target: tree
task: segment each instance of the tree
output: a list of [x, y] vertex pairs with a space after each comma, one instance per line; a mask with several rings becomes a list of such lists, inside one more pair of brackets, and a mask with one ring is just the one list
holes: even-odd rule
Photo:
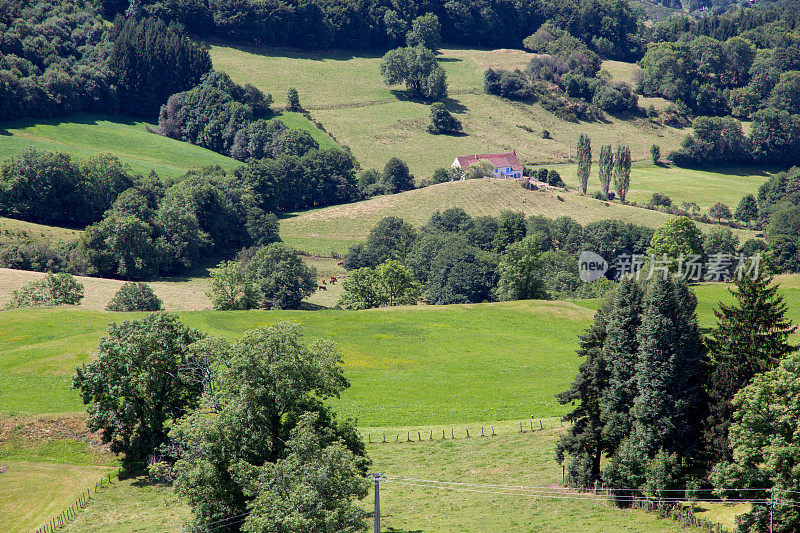
[[582, 194], [586, 195], [591, 166], [591, 145], [589, 137], [585, 134], [581, 134], [579, 138], [577, 149], [577, 173], [581, 188]]
[[651, 147], [650, 152], [652, 163], [655, 165], [659, 164], [660, 159], [661, 157], [661, 153], [660, 146], [655, 144], [654, 143]]
[[462, 179], [466, 180], [475, 179], [481, 179], [491, 177], [496, 167], [490, 162], [486, 160], [479, 160], [467, 166], [462, 175]]
[[723, 254], [731, 257], [735, 255], [739, 242], [738, 238], [728, 226], [717, 226], [710, 229], [704, 237], [703, 244], [703, 249], [708, 258], [716, 255]]
[[774, 531], [787, 532], [797, 531], [800, 526], [800, 516], [796, 509], [797, 493], [800, 489], [797, 474], [800, 440], [796, 429], [800, 424], [800, 356], [796, 354], [783, 360], [777, 368], [754, 377], [752, 382], [735, 395], [732, 404], [734, 408], [729, 440], [733, 453], [733, 460], [723, 461], [713, 468], [711, 479], [724, 498], [742, 498], [766, 501], [774, 497], [786, 505], [777, 505], [772, 513], [766, 505], [753, 505], [750, 511], [737, 517], [736, 523], [740, 531], [770, 532], [770, 522]]
[[390, 194], [411, 190], [415, 188], [414, 178], [406, 164], [398, 158], [394, 157], [388, 161], [384, 167], [382, 175], [382, 182], [387, 192]]
[[734, 214], [735, 219], [745, 223], [749, 227], [751, 221], [755, 220], [758, 216], [758, 206], [755, 198], [752, 194], [748, 194], [743, 197], [738, 205]]
[[[208, 405], [220, 407], [212, 413], [189, 412], [172, 427], [169, 434], [176, 461], [172, 470], [175, 490], [191, 507], [197, 526], [254, 512], [253, 530], [270, 512], [260, 504], [254, 485], [257, 480], [281, 482], [268, 474], [270, 468], [284, 468], [291, 465], [313, 476], [307, 479], [313, 490], [324, 488], [316, 484], [323, 471], [315, 471], [314, 463], [280, 463], [296, 451], [311, 450], [299, 441], [295, 451], [292, 435], [304, 440], [310, 412], [317, 417], [313, 425], [323, 448], [341, 441], [356, 459], [356, 468], [363, 475], [368, 464], [361, 438], [349, 422], [339, 422], [324, 402], [337, 396], [349, 386], [342, 369], [341, 355], [330, 341], [322, 341], [306, 344], [300, 327], [288, 322], [249, 330], [240, 340], [222, 351], [230, 355], [218, 365], [214, 396]], [[313, 519], [325, 504], [333, 504], [338, 497], [324, 498], [304, 507], [302, 518]], [[350, 474], [345, 478], [328, 478], [328, 490], [335, 491], [350, 484]], [[297, 485], [290, 479], [283, 479], [295, 496]], [[298, 501], [293, 498], [282, 503], [287, 510]], [[348, 463], [342, 461], [340, 473], [345, 473]], [[341, 460], [349, 456], [340, 453]], [[342, 502], [349, 500], [345, 493]], [[263, 495], [268, 499], [272, 492]]]
[[672, 205], [672, 201], [670, 197], [662, 193], [654, 192], [648, 204], [649, 206], [654, 207], [669, 207]]
[[387, 260], [376, 268], [376, 272], [378, 283], [378, 289], [383, 301], [389, 306], [416, 304], [420, 297], [422, 292], [420, 284], [416, 280], [411, 270], [395, 260]]
[[498, 253], [503, 253], [509, 245], [522, 240], [526, 235], [527, 231], [524, 214], [522, 213], [509, 210], [502, 210], [498, 217], [498, 229], [493, 242], [493, 249]]
[[614, 169], [614, 161], [612, 147], [611, 145], [602, 145], [600, 151], [598, 164], [599, 168], [599, 178], [601, 185], [601, 191], [605, 199], [608, 199], [610, 185]]
[[712, 218], [716, 218], [720, 223], [722, 219], [730, 219], [732, 216], [730, 209], [726, 204], [720, 202], [716, 202], [709, 210], [709, 214]]
[[112, 452], [124, 454], [123, 464], [126, 470], [135, 472], [144, 469], [143, 462], [166, 440], [169, 423], [179, 418], [189, 409], [196, 406], [200, 391], [196, 383], [183, 371], [189, 346], [203, 337], [201, 333], [182, 324], [176, 315], [158, 312], [140, 319], [109, 325], [106, 336], [100, 340], [96, 359], [77, 368], [72, 387], [79, 389], [88, 413], [87, 426], [93, 431], [102, 430], [103, 442], [110, 443]]
[[158, 311], [163, 309], [163, 303], [159, 297], [155, 294], [150, 286], [144, 283], [139, 283], [127, 282], [122, 285], [108, 304], [106, 309], [110, 311], [122, 311], [126, 312], [135, 311]]
[[462, 131], [462, 125], [460, 121], [451, 115], [443, 103], [436, 102], [431, 105], [430, 117], [431, 115], [431, 122], [428, 127], [428, 131], [433, 134], [454, 134]]
[[282, 132], [274, 138], [272, 146], [274, 156], [285, 155], [302, 156], [313, 150], [319, 150], [319, 144], [311, 135], [308, 131], [301, 129], [290, 129]]
[[734, 395], [757, 375], [774, 369], [785, 358], [799, 349], [787, 341], [797, 328], [786, 316], [788, 309], [783, 297], [778, 292], [778, 285], [771, 284], [773, 280], [760, 271], [755, 276], [743, 275], [735, 277], [735, 288], [730, 291], [735, 300], [734, 304], [719, 303], [719, 308], [714, 310], [716, 325], [709, 334], [706, 341], [712, 358], [712, 368], [707, 386], [709, 400], [703, 433], [705, 450], [709, 460], [732, 461], [733, 457], [728, 438], [733, 412]]
[[437, 16], [431, 12], [413, 19], [410, 31], [406, 34], [406, 40], [407, 46], [412, 47], [422, 46], [430, 50], [435, 51], [438, 49], [441, 43], [441, 25]]
[[771, 104], [775, 107], [794, 115], [800, 113], [800, 71], [789, 71], [781, 73], [779, 80], [773, 89], [771, 95]]
[[539, 260], [539, 251], [538, 240], [533, 237], [527, 237], [522, 240], [509, 245], [500, 260], [498, 268], [499, 279], [497, 284], [496, 293], [499, 300], [549, 299], [548, 293], [544, 288], [542, 266]]
[[430, 50], [421, 46], [393, 49], [384, 55], [381, 61], [380, 70], [386, 85], [395, 85], [404, 82], [408, 90], [414, 97], [430, 100], [443, 101], [447, 96], [446, 74], [443, 68], [439, 65], [434, 53]]
[[627, 193], [630, 185], [631, 157], [629, 145], [618, 145], [614, 159], [614, 187], [621, 202], [625, 202]]
[[344, 280], [343, 285], [344, 291], [338, 304], [347, 309], [356, 310], [368, 309], [380, 307], [383, 303], [382, 296], [379, 291], [379, 285], [377, 273], [374, 268], [362, 267], [351, 271], [348, 277]]
[[360, 461], [328, 427], [318, 428], [320, 415], [309, 413], [301, 415], [297, 424], [291, 431], [287, 444], [291, 451], [285, 458], [255, 468], [247, 474], [254, 477], [253, 481], [243, 483], [245, 496], [252, 499], [247, 506], [249, 512], [242, 528], [243, 532], [258, 533], [269, 531], [319, 531], [358, 532], [364, 529], [367, 512], [354, 501], [366, 497], [370, 484], [359, 468]]
[[155, 115], [169, 96], [191, 88], [199, 82], [202, 76], [211, 70], [212, 64], [207, 48], [192, 40], [181, 25], [174, 23], [168, 25], [159, 18], [126, 18], [119, 16], [115, 20], [110, 34], [111, 48], [109, 52], [108, 66], [116, 77], [120, 106], [123, 111], [133, 114]]
[[602, 439], [604, 443], [605, 452], [610, 455], [616, 452], [626, 436], [630, 434], [632, 426], [631, 411], [637, 392], [636, 368], [639, 346], [638, 332], [640, 327], [644, 293], [639, 284], [631, 277], [625, 277], [619, 284], [610, 297], [605, 316], [605, 342], [602, 348], [602, 355], [608, 374], [607, 385], [602, 391], [599, 400], [600, 417], [602, 422]]
[[41, 279], [29, 282], [19, 289], [12, 291], [12, 296], [5, 309], [66, 305], [77, 305], [84, 296], [84, 286], [68, 273], [53, 274], [49, 272]]
[[258, 304], [259, 295], [251, 278], [245, 273], [244, 268], [239, 261], [224, 261], [210, 271], [210, 286], [207, 294], [210, 299], [215, 310], [235, 310], [254, 309]]
[[491, 290], [496, 284], [496, 259], [491, 255], [469, 244], [462, 235], [454, 235], [444, 241], [431, 258], [427, 281], [426, 294], [430, 301], [438, 305], [461, 303], [476, 303], [491, 300]]
[[700, 413], [701, 403], [700, 385], [703, 381], [703, 364], [704, 354], [695, 312], [697, 299], [685, 283], [668, 278], [657, 278], [649, 285], [643, 301], [643, 312], [638, 333], [638, 352], [636, 366], [636, 394], [631, 411], [632, 431], [622, 442], [619, 448], [609, 462], [604, 478], [608, 483], [620, 488], [646, 488], [651, 495], [658, 496], [660, 491], [674, 488], [677, 480], [683, 477], [684, 460], [692, 458], [698, 445], [699, 429], [695, 422]]
[[317, 287], [316, 278], [317, 274], [315, 269], [307, 267], [295, 250], [283, 243], [277, 242], [264, 247], [259, 247], [245, 266], [245, 275], [251, 279], [259, 294], [261, 300], [281, 309], [298, 309], [303, 299], [313, 293]]
[[688, 218], [684, 216], [680, 216], [671, 219], [655, 231], [647, 251], [648, 255], [660, 261], [665, 257], [670, 260], [669, 271], [676, 272], [680, 258], [688, 259], [692, 256], [703, 257], [702, 234], [695, 224]]
[[607, 364], [602, 352], [606, 337], [606, 314], [610, 304], [606, 300], [595, 314], [594, 322], [580, 338], [580, 346], [577, 352], [579, 356], [585, 357], [579, 368], [577, 376], [568, 390], [556, 395], [557, 401], [562, 405], [572, 404], [576, 407], [564, 417], [565, 421], [572, 423], [556, 445], [556, 459], [559, 464], [563, 464], [567, 455], [571, 456], [566, 472], [569, 485], [577, 487], [590, 487], [600, 479], [602, 456], [606, 452], [603, 434], [603, 424], [601, 420], [600, 399], [608, 385], [608, 375]]
[[422, 290], [420, 285], [414, 277], [412, 271], [397, 261], [389, 259], [376, 268], [361, 268], [354, 271], [344, 281], [344, 291], [339, 304], [348, 309], [366, 309], [384, 306], [409, 305], [414, 304], [419, 300]]
[[300, 103], [299, 94], [296, 88], [290, 87], [287, 91], [287, 109], [291, 111], [298, 111], [302, 109], [302, 107]]
[[368, 235], [365, 243], [350, 248], [343, 261], [344, 267], [350, 271], [361, 267], [375, 267], [389, 259], [403, 260], [411, 250], [418, 234], [412, 225], [400, 218], [390, 216], [380, 220]]

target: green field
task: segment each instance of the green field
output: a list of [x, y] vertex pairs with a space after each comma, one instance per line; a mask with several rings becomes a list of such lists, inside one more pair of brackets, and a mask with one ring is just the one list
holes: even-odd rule
[[[462, 532], [597, 531], [656, 533], [700, 530], [682, 528], [674, 522], [640, 511], [617, 509], [601, 502], [573, 500], [574, 495], [565, 492], [564, 499], [508, 494], [509, 490], [491, 489], [487, 492], [435, 489], [385, 482], [381, 486], [382, 532]], [[373, 463], [372, 470], [387, 475], [458, 482], [547, 487], [560, 483], [561, 469], [552, 459], [552, 451], [561, 430], [547, 430], [530, 433], [513, 433], [491, 437], [465, 439], [463, 432], [457, 439], [433, 442], [372, 444], [366, 448]], [[64, 531], [85, 533], [107, 531], [126, 533], [145, 531], [178, 531], [189, 510], [169, 490], [125, 480], [105, 489]], [[361, 502], [366, 511], [372, 512], [373, 493]]]
[[[582, 224], [605, 219], [616, 219], [656, 228], [664, 224], [672, 216], [665, 213], [612, 202], [605, 202], [582, 196], [574, 191], [567, 192], [550, 190], [532, 191], [524, 189], [515, 180], [484, 179], [451, 182], [391, 195], [381, 196], [358, 202], [297, 213], [283, 218], [280, 225], [281, 238], [303, 252], [316, 254], [345, 253], [349, 246], [364, 241], [369, 232], [381, 218], [391, 215], [401, 217], [417, 226], [424, 224], [436, 210], [444, 210], [451, 207], [461, 207], [471, 215], [496, 215], [505, 208], [530, 215], [542, 215], [552, 219], [566, 214]], [[740, 238], [752, 237], [754, 232], [738, 231]], [[698, 224], [705, 232], [710, 225]], [[688, 186], [685, 191], [688, 196], [692, 192]], [[692, 174], [681, 173], [688, 179]]]
[[[44, 150], [65, 152], [78, 160], [98, 153], [111, 153], [130, 166], [133, 172], [144, 175], [153, 170], [161, 177], [179, 177], [189, 170], [211, 165], [218, 165], [230, 171], [243, 163], [203, 148], [148, 132], [145, 127], [154, 125], [131, 117], [81, 114], [54, 120], [24, 120], [0, 123], [0, 159], [11, 157], [29, 145]], [[276, 115], [290, 128], [299, 128], [308, 131], [323, 149], [338, 146], [326, 133], [320, 130], [300, 113], [280, 112]]]
[[145, 175], [153, 170], [161, 177], [178, 177], [188, 170], [210, 165], [219, 165], [228, 170], [236, 168], [240, 163], [232, 159], [203, 148], [147, 132], [148, 123], [126, 117], [83, 114], [55, 120], [21, 120], [12, 122], [0, 123], [0, 158], [8, 158], [30, 145], [43, 150], [66, 152], [78, 160], [97, 153], [111, 153], [130, 166], [133, 172]]
[[[578, 359], [574, 353], [576, 336], [587, 326], [593, 312], [570, 303], [529, 301], [507, 303], [434, 307], [421, 306], [353, 312], [344, 311], [224, 312], [181, 312], [182, 321], [212, 335], [238, 338], [246, 329], [287, 319], [303, 325], [309, 338], [328, 338], [338, 345], [343, 355], [345, 368], [352, 385], [334, 404], [343, 416], [357, 419], [361, 425], [386, 426], [512, 419], [533, 416], [554, 416], [566, 412], [553, 397], [572, 380]], [[69, 389], [73, 367], [89, 359], [108, 323], [131, 315], [61, 309], [0, 311], [4, 326], [0, 334], [0, 413], [23, 415], [82, 411], [82, 406], [76, 392]]]
[[[271, 94], [280, 104], [289, 86], [298, 88], [302, 105], [342, 143], [349, 146], [364, 168], [382, 168], [388, 159], [395, 156], [405, 160], [418, 177], [429, 176], [436, 168], [450, 165], [456, 156], [491, 151], [508, 151], [515, 149], [524, 161], [531, 163], [565, 161], [572, 140], [573, 155], [578, 136], [582, 132], [589, 134], [595, 144], [625, 142], [632, 146], [634, 160], [648, 158], [642, 149], [644, 142], [660, 144], [665, 153], [677, 147], [687, 131], [655, 126], [645, 119], [620, 120], [609, 116], [605, 121], [574, 124], [559, 119], [539, 106], [516, 103], [483, 93], [482, 82], [485, 69], [491, 67], [511, 69], [525, 67], [531, 55], [519, 50], [442, 50], [439, 59], [447, 72], [450, 95], [446, 105], [464, 124], [464, 136], [430, 135], [426, 130], [429, 119], [429, 105], [404, 99], [404, 87], [385, 87], [379, 72], [380, 55], [345, 52], [303, 52], [246, 47], [212, 46], [211, 55], [215, 68], [227, 72], [237, 83], [250, 83]], [[623, 81], [628, 73], [619, 63], [608, 63], [609, 70]], [[542, 139], [541, 132], [545, 129], [551, 132], [552, 140]]]
[[[562, 429], [556, 417], [565, 411], [553, 401], [553, 394], [569, 385], [578, 364], [576, 336], [590, 323], [596, 300], [581, 303], [528, 301], [511, 303], [383, 309], [359, 312], [335, 311], [309, 312], [181, 312], [183, 322], [212, 334], [234, 339], [247, 329], [285, 319], [304, 325], [308, 338], [330, 338], [340, 347], [352, 386], [334, 406], [343, 416], [357, 417], [376, 471], [389, 475], [467, 483], [558, 487], [561, 471], [551, 457], [555, 440]], [[0, 312], [0, 411], [6, 416], [52, 414], [33, 419], [16, 419], [17, 430], [0, 429], [0, 463], [10, 467], [0, 487], [1, 530], [22, 531], [38, 526], [92, 484], [114, 463], [107, 454], [87, 444], [87, 434], [76, 429], [82, 407], [69, 383], [73, 367], [89, 358], [108, 322], [134, 316], [59, 308]], [[620, 510], [601, 503], [504, 494], [456, 491], [385, 483], [382, 489], [383, 526], [389, 531], [679, 531], [679, 525], [646, 513]], [[171, 491], [129, 480], [102, 490], [66, 531], [178, 531], [188, 512]], [[714, 324], [712, 310], [719, 300], [730, 300], [726, 285], [706, 283], [694, 288], [699, 300], [698, 315], [704, 329]], [[778, 277], [793, 321], [800, 322], [800, 275]], [[704, 515], [732, 526], [733, 516], [745, 508], [703, 504]], [[537, 418], [544, 430], [528, 432], [530, 415]], [[479, 437], [481, 425], [487, 434], [496, 429], [497, 437]], [[36, 495], [36, 505], [30, 505], [29, 494]], [[517, 432], [520, 418], [526, 433]], [[47, 421], [60, 421], [55, 430]]]
[[[696, 202], [705, 213], [714, 204], [718, 202], [725, 203], [734, 211], [742, 197], [749, 193], [756, 194], [760, 185], [766, 182], [773, 172], [756, 168], [726, 168], [708, 171], [687, 169], [671, 166], [656, 166], [648, 163], [633, 165], [631, 173], [631, 184], [628, 194], [628, 201], [644, 204], [650, 200], [654, 192], [665, 194], [671, 198], [673, 205], [678, 206], [683, 202]], [[568, 186], [574, 189], [579, 189], [579, 181], [576, 174], [577, 165], [561, 165], [556, 168]], [[601, 189], [596, 161], [593, 165], [587, 189], [590, 194]], [[593, 146], [593, 153], [599, 151], [599, 146]]]
[[80, 236], [81, 231], [53, 226], [48, 226], [4, 217], [0, 217], [0, 245], [8, 243], [29, 243], [43, 240], [54, 243], [65, 243], [73, 240]]

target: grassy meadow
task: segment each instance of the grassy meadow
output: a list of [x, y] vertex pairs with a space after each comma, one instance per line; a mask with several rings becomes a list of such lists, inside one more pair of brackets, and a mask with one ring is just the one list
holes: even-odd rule
[[[650, 200], [654, 192], [665, 194], [671, 198], [674, 205], [678, 206], [683, 202], [695, 202], [705, 213], [714, 203], [721, 202], [727, 205], [734, 211], [743, 196], [749, 193], [756, 195], [759, 186], [768, 180], [773, 173], [759, 168], [746, 167], [740, 168], [736, 167], [711, 170], [699, 170], [687, 169], [674, 166], [658, 166], [648, 163], [632, 165], [631, 184], [628, 194], [628, 201], [644, 204]], [[554, 166], [569, 187], [579, 191], [580, 184], [576, 174], [577, 164]], [[600, 189], [597, 162], [592, 165], [587, 189], [589, 194]], [[593, 146], [593, 153], [599, 152], [599, 146]]]
[[[572, 495], [565, 493], [565, 499], [502, 494], [503, 490], [492, 490], [488, 493], [427, 488], [383, 481], [381, 485], [382, 530], [392, 532], [526, 532], [599, 531], [658, 533], [699, 530], [681, 528], [678, 524], [641, 511], [617, 509], [605, 503], [567, 499]], [[372, 470], [387, 475], [460, 482], [549, 487], [560, 483], [561, 469], [553, 460], [552, 451], [561, 429], [483, 437], [451, 439], [406, 443], [371, 444], [366, 448], [373, 463]], [[168, 489], [146, 485], [136, 480], [122, 480], [103, 490], [91, 504], [63, 531], [87, 533], [113, 530], [122, 533], [146, 531], [178, 531], [183, 519], [188, 516], [188, 508]], [[361, 502], [367, 513], [372, 511], [373, 493]]]
[[[0, 217], [0, 245], [8, 243], [30, 243], [43, 240], [53, 243], [65, 243], [74, 240], [80, 236], [81, 231], [72, 229], [49, 226], [4, 217]], [[0, 285], [0, 291], [4, 290]]]
[[177, 177], [189, 170], [211, 165], [218, 165], [231, 171], [242, 163], [203, 148], [148, 132], [146, 128], [150, 124], [129, 117], [83, 114], [49, 120], [24, 120], [0, 123], [0, 158], [10, 157], [28, 146], [43, 150], [66, 152], [77, 160], [99, 153], [111, 153], [130, 166], [133, 172], [146, 175], [153, 169], [160, 177]]
[[[578, 335], [590, 322], [597, 300], [582, 303], [526, 301], [520, 302], [432, 307], [421, 306], [363, 311], [181, 312], [181, 320], [210, 334], [237, 339], [246, 329], [287, 319], [304, 325], [308, 340], [327, 337], [339, 346], [352, 387], [333, 405], [344, 416], [357, 418], [376, 472], [394, 476], [472, 483], [558, 487], [562, 470], [553, 460], [553, 447], [562, 429], [556, 417], [565, 411], [553, 401], [553, 394], [568, 386], [580, 361], [574, 352]], [[0, 464], [8, 467], [0, 487], [0, 531], [25, 531], [42, 524], [112, 468], [115, 461], [83, 426], [82, 404], [68, 387], [73, 367], [89, 359], [108, 322], [142, 316], [62, 308], [0, 312]], [[447, 490], [385, 482], [382, 486], [383, 527], [388, 531], [604, 531], [672, 532], [681, 529], [678, 524], [640, 511], [620, 510], [604, 503], [504, 494]], [[120, 481], [102, 490], [65, 530], [77, 532], [113, 531], [178, 531], [189, 512], [171, 491], [133, 479]], [[725, 284], [705, 283], [694, 287], [699, 300], [698, 315], [704, 329], [713, 325], [713, 307], [730, 297]], [[800, 275], [778, 276], [793, 321], [800, 322]], [[745, 507], [699, 503], [702, 514], [731, 528], [734, 516]], [[318, 259], [321, 273], [337, 266], [332, 260]], [[529, 432], [530, 416], [541, 430]], [[362, 503], [370, 510], [370, 495]], [[526, 433], [517, 431], [521, 420]]]
[[[284, 320], [302, 324], [309, 339], [326, 338], [339, 345], [351, 387], [334, 404], [342, 416], [354, 418], [363, 426], [389, 426], [513, 419], [532, 416], [557, 416], [567, 410], [555, 402], [554, 394], [570, 383], [579, 362], [574, 352], [575, 337], [588, 325], [593, 311], [570, 303], [529, 301], [437, 307], [420, 306], [352, 312], [348, 311], [180, 312], [182, 321], [207, 333], [236, 339], [247, 329]], [[59, 309], [0, 311], [4, 326], [0, 334], [0, 413], [15, 415], [80, 412], [83, 407], [76, 392], [69, 389], [73, 368], [89, 359], [108, 323], [138, 315]]]
[[[388, 159], [395, 156], [407, 162], [417, 177], [430, 176], [434, 169], [449, 165], [457, 155], [516, 150], [523, 161], [530, 163], [560, 162], [566, 160], [571, 140], [574, 152], [579, 132], [586, 132], [596, 144], [624, 142], [632, 145], [634, 160], [648, 157], [640, 148], [646, 142], [660, 144], [665, 152], [678, 147], [687, 131], [666, 127], [657, 127], [645, 119], [622, 120], [609, 116], [604, 121], [576, 123], [565, 122], [539, 106], [513, 102], [483, 93], [483, 72], [490, 67], [510, 69], [524, 68], [531, 56], [522, 50], [440, 50], [439, 60], [447, 72], [450, 95], [446, 105], [464, 125], [464, 136], [430, 135], [426, 130], [429, 120], [429, 105], [408, 100], [403, 86], [386, 87], [379, 73], [380, 55], [360, 52], [356, 55], [347, 51], [299, 52], [270, 48], [236, 47], [217, 45], [210, 49], [215, 68], [229, 74], [235, 82], [252, 84], [273, 95], [277, 104], [282, 102], [289, 87], [298, 88], [302, 105], [342, 144], [349, 146], [364, 168], [382, 168]], [[624, 82], [629, 73], [621, 64], [609, 63], [609, 71]], [[543, 139], [541, 133], [546, 129], [551, 133], [552, 139]]]
[[[284, 217], [280, 224], [281, 237], [289, 244], [306, 253], [326, 255], [331, 253], [344, 254], [351, 245], [364, 241], [369, 232], [381, 218], [391, 215], [401, 217], [417, 226], [424, 224], [436, 210], [443, 210], [453, 207], [461, 207], [471, 215], [496, 215], [505, 208], [531, 215], [542, 215], [552, 219], [566, 214], [582, 224], [605, 219], [616, 219], [656, 228], [664, 224], [672, 215], [614, 202], [605, 202], [582, 196], [574, 191], [568, 192], [553, 190], [530, 191], [522, 188], [515, 180], [483, 179], [444, 183], [393, 195], [380, 196], [364, 201], [301, 212]], [[683, 190], [684, 198], [691, 198], [692, 186], [686, 186]], [[752, 237], [755, 232], [737, 231], [742, 239]], [[722, 190], [728, 181], [720, 175], [718, 189]], [[688, 181], [692, 176], [691, 171], [681, 172], [683, 180]], [[698, 224], [704, 232], [708, 230], [709, 224]], [[756, 187], [755, 180], [750, 180], [748, 187]], [[654, 187], [658, 178], [651, 181]]]

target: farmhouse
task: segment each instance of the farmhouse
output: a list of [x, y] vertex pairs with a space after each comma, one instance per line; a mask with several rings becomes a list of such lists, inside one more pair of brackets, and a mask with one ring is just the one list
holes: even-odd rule
[[512, 152], [488, 154], [461, 156], [456, 157], [451, 167], [465, 170], [471, 165], [476, 163], [481, 160], [489, 161], [495, 168], [492, 175], [497, 178], [520, 179], [523, 174], [523, 168], [519, 161], [516, 152]]

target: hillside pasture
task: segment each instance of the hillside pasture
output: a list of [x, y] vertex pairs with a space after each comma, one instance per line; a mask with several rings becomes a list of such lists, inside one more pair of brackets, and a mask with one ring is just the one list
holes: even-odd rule
[[211, 165], [218, 165], [231, 171], [242, 163], [203, 148], [148, 132], [145, 127], [152, 124], [121, 116], [80, 114], [59, 119], [47, 120], [22, 120], [0, 123], [0, 158], [7, 158], [30, 146], [43, 150], [64, 152], [79, 160], [98, 153], [110, 153], [129, 165], [134, 173], [146, 175], [153, 169], [161, 178], [177, 177], [189, 170]]
[[[197, 277], [173, 278], [169, 280], [147, 282], [162, 301], [166, 310], [171, 311], [211, 309], [211, 303], [206, 294], [209, 283], [209, 276], [195, 276]], [[77, 281], [84, 285], [84, 298], [75, 309], [103, 310], [112, 298], [125, 282], [121, 280], [80, 276], [76, 276]], [[0, 268], [0, 309], [10, 298], [13, 291], [19, 289], [25, 284], [44, 277], [45, 273]]]
[[[398, 216], [417, 226], [424, 224], [435, 211], [460, 206], [472, 216], [485, 215], [496, 216], [502, 210], [518, 211], [527, 215], [542, 215], [552, 219], [566, 214], [582, 224], [607, 219], [616, 219], [656, 228], [664, 224], [672, 215], [665, 213], [612, 202], [599, 201], [576, 193], [553, 190], [530, 191], [522, 188], [516, 180], [483, 179], [444, 183], [393, 195], [381, 196], [358, 202], [302, 212], [287, 216], [281, 220], [280, 231], [283, 240], [306, 253], [325, 255], [334, 252], [342, 255], [352, 245], [363, 241], [378, 221], [387, 216]], [[755, 232], [739, 231], [741, 238], [752, 236]], [[705, 232], [709, 225], [698, 224]]]
[[[557, 404], [553, 395], [569, 384], [579, 363], [574, 351], [575, 338], [590, 322], [593, 311], [565, 302], [528, 301], [503, 303], [447, 306], [420, 306], [362, 311], [304, 311], [180, 312], [183, 322], [211, 335], [222, 335], [231, 339], [239, 338], [246, 329], [287, 320], [303, 325], [309, 339], [331, 339], [342, 352], [346, 374], [352, 385], [334, 405], [342, 416], [357, 419], [360, 424], [378, 426], [498, 420], [561, 414], [567, 409]], [[107, 313], [57, 308], [0, 312], [4, 327], [0, 335], [0, 413], [20, 415], [81, 412], [82, 408], [77, 392], [69, 389], [74, 367], [90, 359], [109, 322], [119, 322], [142, 314]]]
[[[767, 170], [751, 167], [735, 167], [706, 170], [687, 169], [674, 166], [653, 165], [649, 163], [641, 163], [632, 166], [630, 187], [627, 200], [645, 205], [655, 192], [668, 195], [676, 207], [683, 202], [694, 202], [706, 213], [711, 206], [718, 202], [725, 203], [734, 211], [743, 196], [749, 193], [756, 195], [760, 185], [766, 182], [773, 173], [772, 169]], [[567, 185], [576, 190], [580, 189], [576, 172], [577, 164], [554, 166]], [[587, 189], [589, 194], [600, 189], [598, 166], [595, 160], [592, 166]], [[593, 156], [597, 156], [601, 146], [593, 144]]]
[[[350, 147], [364, 168], [382, 168], [389, 158], [398, 157], [407, 162], [418, 178], [429, 176], [438, 167], [449, 166], [455, 156], [515, 149], [524, 161], [531, 163], [562, 162], [566, 160], [571, 140], [574, 148], [580, 132], [588, 133], [597, 143], [629, 142], [632, 146], [642, 146], [645, 140], [662, 144], [664, 151], [678, 147], [687, 131], [657, 126], [642, 118], [623, 120], [608, 116], [603, 121], [575, 123], [563, 121], [537, 104], [532, 105], [509, 101], [483, 92], [483, 73], [488, 68], [523, 69], [532, 55], [520, 50], [440, 50], [439, 59], [447, 73], [450, 97], [445, 104], [464, 125], [464, 134], [459, 136], [431, 135], [426, 130], [429, 120], [429, 105], [408, 99], [403, 86], [386, 87], [379, 72], [380, 55], [349, 51], [299, 52], [280, 49], [215, 45], [210, 50], [215, 69], [225, 71], [238, 83], [250, 83], [272, 94], [279, 103], [290, 86], [298, 89], [302, 105], [341, 143]], [[553, 139], [542, 139], [542, 132], [546, 128]], [[646, 158], [646, 154], [634, 151], [634, 158]]]
[[0, 245], [5, 244], [12, 244], [33, 243], [43, 241], [49, 242], [55, 244], [62, 244], [77, 239], [82, 232], [79, 230], [49, 226], [4, 217], [0, 217]]

